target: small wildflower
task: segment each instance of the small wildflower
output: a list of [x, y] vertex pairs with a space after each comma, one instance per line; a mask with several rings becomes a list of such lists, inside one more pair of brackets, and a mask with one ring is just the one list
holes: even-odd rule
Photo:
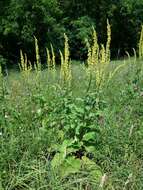
[[37, 111], [37, 114], [41, 114], [42, 111], [40, 107]]
[[5, 119], [9, 118], [8, 117], [7, 113], [6, 115], [5, 113]]

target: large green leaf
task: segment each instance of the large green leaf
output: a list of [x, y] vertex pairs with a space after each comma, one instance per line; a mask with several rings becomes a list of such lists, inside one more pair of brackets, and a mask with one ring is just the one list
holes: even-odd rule
[[85, 146], [85, 150], [89, 153], [95, 153], [96, 149], [96, 147], [94, 146]]
[[63, 162], [65, 158], [65, 154], [62, 152], [60, 153], [56, 153], [54, 157], [51, 162], [51, 165], [53, 169], [56, 168], [58, 168]]
[[99, 181], [100, 180], [102, 176], [102, 172], [100, 168], [96, 163], [85, 156], [83, 156], [82, 159], [82, 164], [83, 168], [85, 168], [88, 172], [89, 170], [89, 174], [94, 180]]
[[70, 157], [66, 159], [65, 162], [63, 162], [60, 168], [60, 172], [62, 177], [65, 177], [71, 174], [73, 174], [79, 172], [81, 167], [81, 160], [77, 159], [74, 157]]
[[83, 137], [83, 141], [86, 141], [95, 140], [96, 136], [96, 133], [94, 132], [90, 132], [86, 133]]

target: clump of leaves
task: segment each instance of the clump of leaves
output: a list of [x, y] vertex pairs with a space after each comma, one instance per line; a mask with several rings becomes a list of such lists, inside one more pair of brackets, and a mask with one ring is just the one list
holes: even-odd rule
[[66, 92], [63, 96], [59, 98], [58, 102], [52, 102], [50, 106], [51, 112], [50, 109], [47, 116], [43, 118], [42, 125], [40, 130], [45, 132], [40, 134], [45, 134], [46, 130], [48, 135], [49, 130], [54, 131], [57, 135], [57, 144], [51, 145], [48, 151], [49, 151], [51, 162], [52, 167], [54, 168], [56, 167], [60, 172], [62, 176], [66, 176], [72, 173], [76, 173], [81, 171], [83, 167], [81, 166], [85, 164], [84, 160], [88, 160], [88, 162], [92, 162], [94, 168], [98, 168], [97, 173], [101, 174], [101, 171], [96, 164], [92, 159], [94, 159], [94, 155], [96, 152], [96, 148], [99, 148], [101, 139], [101, 126], [104, 125], [104, 116], [106, 112], [106, 103], [100, 100], [96, 93], [88, 93], [85, 97], [81, 98], [73, 98], [72, 92]]

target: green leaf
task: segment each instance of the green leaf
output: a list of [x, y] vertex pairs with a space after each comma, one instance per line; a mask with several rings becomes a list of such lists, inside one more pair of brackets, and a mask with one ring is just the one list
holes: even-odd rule
[[76, 139], [67, 139], [63, 141], [62, 145], [60, 145], [59, 150], [59, 151], [64, 153], [66, 156], [67, 148], [73, 145], [76, 141]]
[[96, 133], [94, 132], [90, 132], [88, 133], [87, 133], [84, 135], [82, 140], [84, 141], [95, 140], [96, 136]]
[[81, 160], [77, 159], [73, 157], [69, 157], [69, 159], [68, 157], [62, 165], [61, 165], [60, 169], [61, 171], [60, 172], [62, 177], [65, 177], [71, 174], [73, 174], [79, 172], [81, 167]]
[[71, 148], [67, 148], [67, 155], [72, 154], [70, 153], [74, 153], [79, 150], [79, 147], [69, 147]]
[[78, 107], [76, 107], [76, 111], [81, 114], [84, 114], [84, 108]]
[[90, 176], [98, 181], [100, 180], [102, 176], [102, 172], [101, 169], [96, 163], [85, 156], [83, 156], [82, 159], [82, 165], [88, 172], [89, 170], [89, 174]]
[[81, 127], [82, 126], [78, 125], [75, 130], [75, 134], [78, 135], [80, 134], [80, 131]]
[[51, 164], [52, 168], [56, 168], [60, 166], [63, 162], [65, 158], [65, 156], [63, 152], [61, 153], [59, 153], [55, 154], [55, 155], [52, 161], [51, 160]]
[[85, 146], [85, 150], [89, 153], [95, 153], [96, 149], [95, 146]]
[[64, 138], [64, 131], [60, 130], [58, 132], [58, 139], [59, 137], [62, 141]]

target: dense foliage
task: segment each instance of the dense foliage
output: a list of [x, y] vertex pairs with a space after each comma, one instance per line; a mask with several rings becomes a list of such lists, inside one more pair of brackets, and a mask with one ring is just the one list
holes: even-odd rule
[[87, 50], [84, 45], [86, 38], [90, 37], [91, 33], [90, 27], [95, 26], [98, 32], [100, 30], [99, 37], [100, 42], [105, 42], [106, 36], [105, 28], [107, 19], [108, 18], [112, 26], [113, 35], [112, 44], [112, 56], [123, 56], [125, 51], [132, 52], [132, 48], [136, 48], [137, 44], [138, 36], [143, 20], [143, 0], [121, 0], [117, 1], [113, 0], [105, 0], [101, 1], [97, 0], [44, 0], [0, 0], [0, 8], [1, 6], [0, 15], [0, 61], [11, 63], [17, 62], [19, 58], [19, 50], [22, 49], [27, 53], [30, 58], [34, 60], [33, 47], [35, 35], [39, 41], [42, 59], [44, 62], [45, 52], [45, 47], [49, 47], [51, 42], [56, 49], [62, 48], [63, 38], [64, 31], [69, 36], [70, 40], [72, 55], [72, 59], [85, 59]]

